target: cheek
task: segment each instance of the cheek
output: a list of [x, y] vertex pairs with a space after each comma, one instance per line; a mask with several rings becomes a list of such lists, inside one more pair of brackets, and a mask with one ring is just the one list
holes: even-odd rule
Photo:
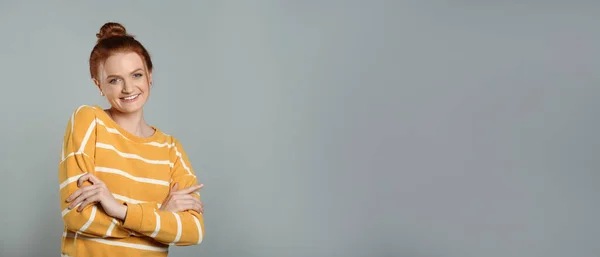
[[108, 98], [114, 98], [119, 96], [120, 94], [120, 87], [116, 86], [106, 86], [104, 90], [105, 93]]
[[148, 94], [150, 93], [150, 89], [149, 85], [145, 84], [140, 86], [140, 91], [144, 92], [142, 93]]
[[140, 89], [141, 90], [147, 91], [149, 87], [149, 83], [145, 78], [142, 78], [132, 81], [133, 85], [134, 85]]

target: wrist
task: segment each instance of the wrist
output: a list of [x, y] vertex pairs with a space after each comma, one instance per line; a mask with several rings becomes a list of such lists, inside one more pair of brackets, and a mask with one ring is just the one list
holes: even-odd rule
[[118, 207], [117, 209], [116, 207], [116, 212], [114, 216], [114, 218], [116, 218], [122, 221], [124, 221], [127, 213], [128, 208], [127, 205], [123, 204], [119, 204]]

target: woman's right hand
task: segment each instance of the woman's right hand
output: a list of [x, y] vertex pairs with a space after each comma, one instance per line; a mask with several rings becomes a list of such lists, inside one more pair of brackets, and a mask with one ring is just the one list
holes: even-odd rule
[[189, 210], [194, 210], [200, 213], [203, 213], [203, 204], [198, 198], [193, 195], [194, 192], [200, 190], [205, 186], [202, 184], [193, 186], [178, 191], [178, 184], [176, 183], [170, 190], [169, 194], [162, 204], [160, 210], [173, 212], [177, 212]]

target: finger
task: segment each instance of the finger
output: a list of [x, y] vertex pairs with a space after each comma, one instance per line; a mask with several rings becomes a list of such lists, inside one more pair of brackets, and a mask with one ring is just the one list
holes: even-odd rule
[[195, 210], [196, 208], [197, 203], [193, 200], [177, 200], [175, 203], [177, 207], [178, 211]]
[[198, 198], [191, 194], [186, 194], [188, 195], [173, 195], [171, 199], [170, 200], [174, 205], [191, 203], [200, 205], [202, 203], [201, 202]]
[[194, 209], [192, 210], [195, 210], [199, 212], [199, 213], [203, 213], [203, 204], [199, 199], [195, 198], [194, 199]]
[[86, 173], [86, 174], [80, 177], [77, 181], [77, 186], [80, 187], [81, 187], [81, 183], [82, 185], [85, 181], [89, 180], [89, 176], [91, 175], [90, 173]]
[[197, 200], [198, 198], [191, 194], [175, 194], [171, 196], [172, 201], [173, 200], [192, 200], [196, 199]]
[[171, 200], [172, 199], [172, 195], [170, 193], [163, 201], [161, 204], [161, 209], [166, 208], [166, 207]]
[[180, 190], [174, 193], [177, 194], [189, 194], [199, 190], [205, 186], [202, 184], [198, 185], [196, 185]]
[[196, 209], [194, 209], [198, 211], [198, 212], [203, 214], [204, 213], [203, 206], [198, 204], [196, 204]]
[[91, 197], [99, 193], [101, 190], [100, 188], [96, 188], [96, 189], [85, 191], [87, 192], [84, 192], [80, 195], [70, 204], [69, 208], [71, 209], [78, 205], [78, 204]]
[[169, 189], [169, 194], [171, 194], [177, 191], [178, 189], [178, 183], [176, 182], [173, 187], [171, 187], [170, 191]]
[[100, 191], [100, 189], [97, 189], [93, 190], [84, 192], [75, 199], [72, 202], [69, 206], [70, 209], [72, 209], [88, 198], [91, 197], [96, 194]]
[[182, 189], [176, 192], [176, 193], [181, 194], [189, 194], [195, 191], [197, 191], [204, 187], [203, 183], [198, 185], [196, 185], [186, 188]]
[[91, 204], [94, 204], [98, 201], [96, 200], [100, 197], [98, 195], [94, 195], [94, 196], [88, 198], [80, 204], [77, 210], [79, 212], [80, 212], [87, 206]]
[[91, 186], [86, 186], [77, 190], [70, 195], [66, 200], [68, 202], [72, 201], [72, 200], [77, 198], [80, 195], [85, 192], [96, 189], [98, 186], [93, 185]]
[[192, 206], [194, 207], [188, 210], [192, 210], [197, 212], [200, 213], [202, 213], [203, 215], [204, 209], [203, 211], [203, 207], [196, 203]]
[[90, 173], [89, 177], [89, 181], [93, 184], [102, 184], [102, 181], [94, 175]]
[[97, 178], [94, 174], [87, 172], [89, 173], [87, 173], [79, 178], [78, 181], [78, 187], [80, 187], [83, 182], [88, 181], [92, 184], [101, 184], [102, 182], [101, 180]]
[[66, 202], [70, 202], [78, 197], [83, 191], [80, 189], [77, 190], [70, 195], [68, 196], [70, 197], [66, 198]]

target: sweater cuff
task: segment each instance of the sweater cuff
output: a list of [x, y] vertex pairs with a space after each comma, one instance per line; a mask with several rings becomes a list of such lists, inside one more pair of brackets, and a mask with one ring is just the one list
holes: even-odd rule
[[125, 219], [123, 225], [124, 228], [135, 231], [139, 231], [141, 229], [143, 220], [143, 208], [141, 204], [126, 204], [128, 208], [127, 207], [127, 211]]

